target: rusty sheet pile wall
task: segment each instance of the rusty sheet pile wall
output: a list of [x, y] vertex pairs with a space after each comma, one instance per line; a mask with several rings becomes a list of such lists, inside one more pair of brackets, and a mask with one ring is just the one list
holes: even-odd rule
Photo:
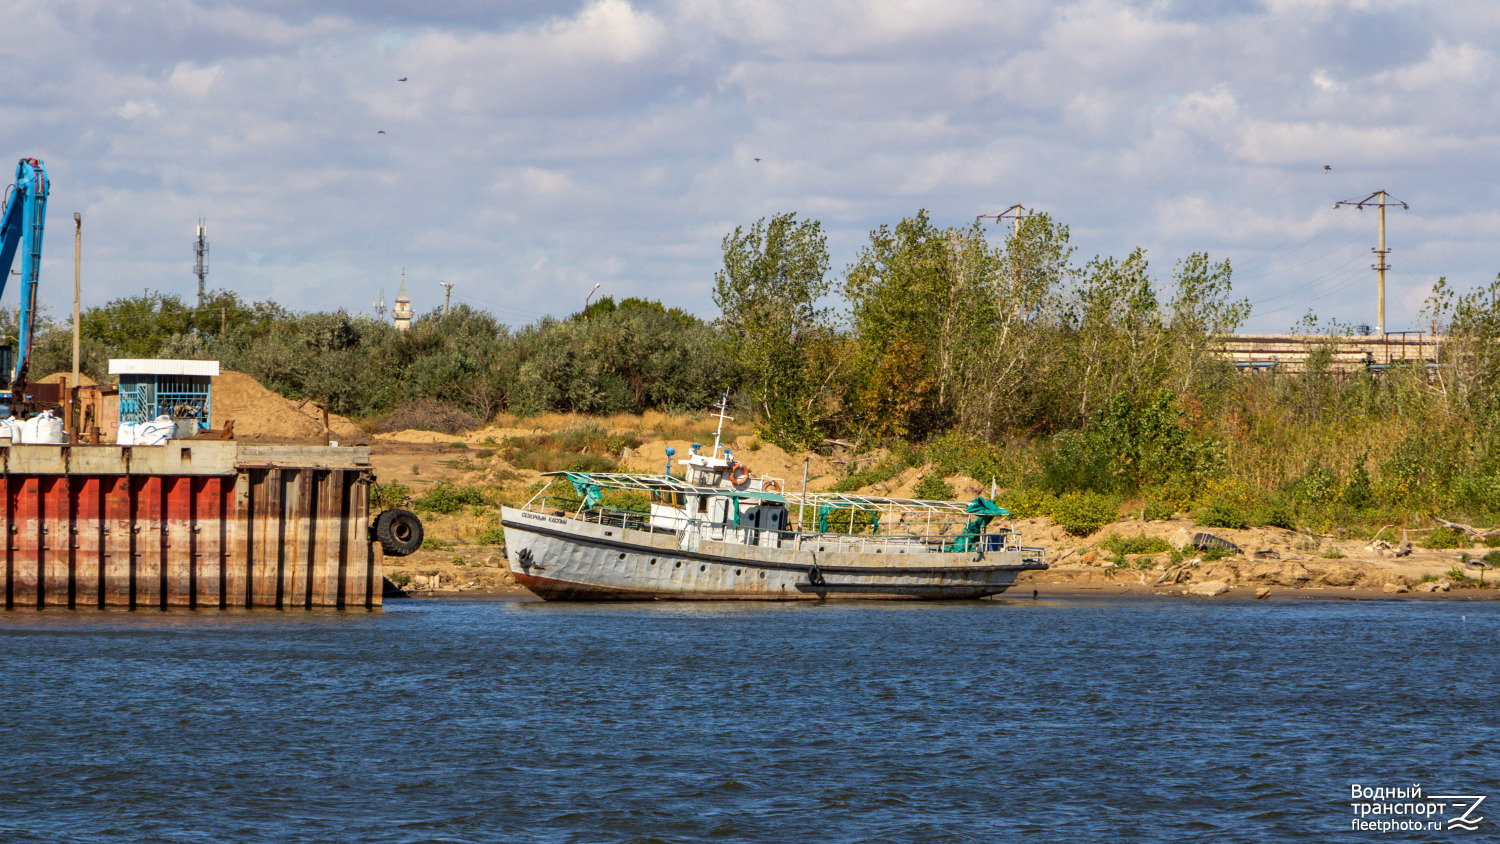
[[383, 564], [379, 545], [368, 538], [368, 493], [371, 480], [368, 448], [253, 446], [228, 441], [186, 440], [151, 447], [18, 445], [0, 449], [0, 525], [8, 539], [3, 560], [5, 608], [256, 608], [379, 607]]

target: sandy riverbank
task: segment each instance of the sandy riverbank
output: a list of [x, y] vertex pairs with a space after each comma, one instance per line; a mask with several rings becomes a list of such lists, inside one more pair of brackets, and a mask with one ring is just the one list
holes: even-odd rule
[[[1016, 586], [995, 600], [1030, 600], [1034, 589], [1038, 599], [1059, 598], [1115, 597], [1193, 600], [1280, 600], [1303, 599], [1344, 600], [1416, 600], [1467, 601], [1500, 600], [1500, 588], [1466, 588], [1450, 583], [1448, 590], [1415, 591], [1397, 578], [1386, 579], [1387, 569], [1364, 563], [1339, 561], [1338, 567], [1292, 563], [1274, 564], [1233, 559], [1187, 567], [1180, 582], [1154, 582], [1173, 570], [1107, 569], [1101, 566], [1075, 565], [1024, 574]], [[405, 593], [415, 598], [465, 598], [538, 600], [508, 573], [501, 550], [494, 546], [460, 546], [444, 551], [424, 551], [406, 558], [386, 558], [386, 578], [403, 585]], [[1193, 593], [1195, 588], [1201, 591], [1212, 583], [1224, 583], [1224, 592], [1211, 596]], [[1328, 585], [1328, 579], [1351, 581], [1345, 585]], [[1302, 586], [1295, 578], [1308, 575]], [[1286, 580], [1295, 585], [1282, 585], [1275, 580]]]

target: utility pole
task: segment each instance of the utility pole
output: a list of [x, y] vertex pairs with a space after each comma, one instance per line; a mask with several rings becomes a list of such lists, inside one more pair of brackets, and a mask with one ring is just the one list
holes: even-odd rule
[[80, 315], [81, 285], [81, 214], [75, 211], [75, 284], [73, 310], [72, 386], [76, 389], [80, 379], [81, 336]]
[[445, 302], [443, 315], [446, 317], [449, 312], [449, 302], [451, 295], [451, 289], [454, 283], [445, 282], [440, 280], [438, 283], [445, 289]]
[[997, 224], [1004, 220], [1009, 219], [1013, 220], [1013, 234], [1018, 231], [1022, 218], [1029, 215], [1034, 209], [1027, 209], [1022, 205], [1017, 203], [1002, 211], [978, 216], [975, 220], [991, 219], [995, 220]]
[[77, 398], [79, 394], [81, 334], [80, 317], [81, 283], [81, 214], [75, 211], [75, 275], [73, 317], [72, 377], [65, 400], [66, 406], [64, 415], [70, 443], [81, 442], [81, 418], [74, 420], [77, 409]]
[[1385, 337], [1385, 298], [1386, 272], [1390, 267], [1385, 260], [1390, 251], [1386, 246], [1386, 206], [1397, 205], [1409, 211], [1408, 203], [1391, 198], [1383, 188], [1362, 199], [1339, 201], [1333, 207], [1352, 206], [1361, 210], [1367, 206], [1378, 207], [1378, 234], [1377, 247], [1373, 250], [1378, 261], [1371, 267], [1377, 271], [1378, 286], [1377, 293], [1377, 319], [1376, 334], [1381, 337]]

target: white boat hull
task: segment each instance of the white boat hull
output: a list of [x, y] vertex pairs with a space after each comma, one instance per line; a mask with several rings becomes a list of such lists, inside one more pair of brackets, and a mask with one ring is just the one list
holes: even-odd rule
[[1040, 549], [1011, 548], [983, 553], [948, 553], [896, 546], [852, 548], [838, 546], [833, 538], [805, 537], [799, 546], [767, 547], [589, 522], [506, 507], [501, 511], [509, 566], [517, 581], [546, 600], [737, 600], [924, 599], [973, 599], [999, 594], [1011, 587], [1020, 571], [1046, 568]]

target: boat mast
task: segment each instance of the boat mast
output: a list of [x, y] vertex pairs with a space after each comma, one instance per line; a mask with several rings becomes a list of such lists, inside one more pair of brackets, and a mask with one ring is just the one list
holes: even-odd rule
[[722, 429], [724, 421], [734, 419], [726, 415], [727, 407], [727, 389], [722, 397], [718, 406], [719, 412], [718, 417], [719, 421], [715, 436], [713, 456], [716, 460], [720, 454], [720, 445]]

